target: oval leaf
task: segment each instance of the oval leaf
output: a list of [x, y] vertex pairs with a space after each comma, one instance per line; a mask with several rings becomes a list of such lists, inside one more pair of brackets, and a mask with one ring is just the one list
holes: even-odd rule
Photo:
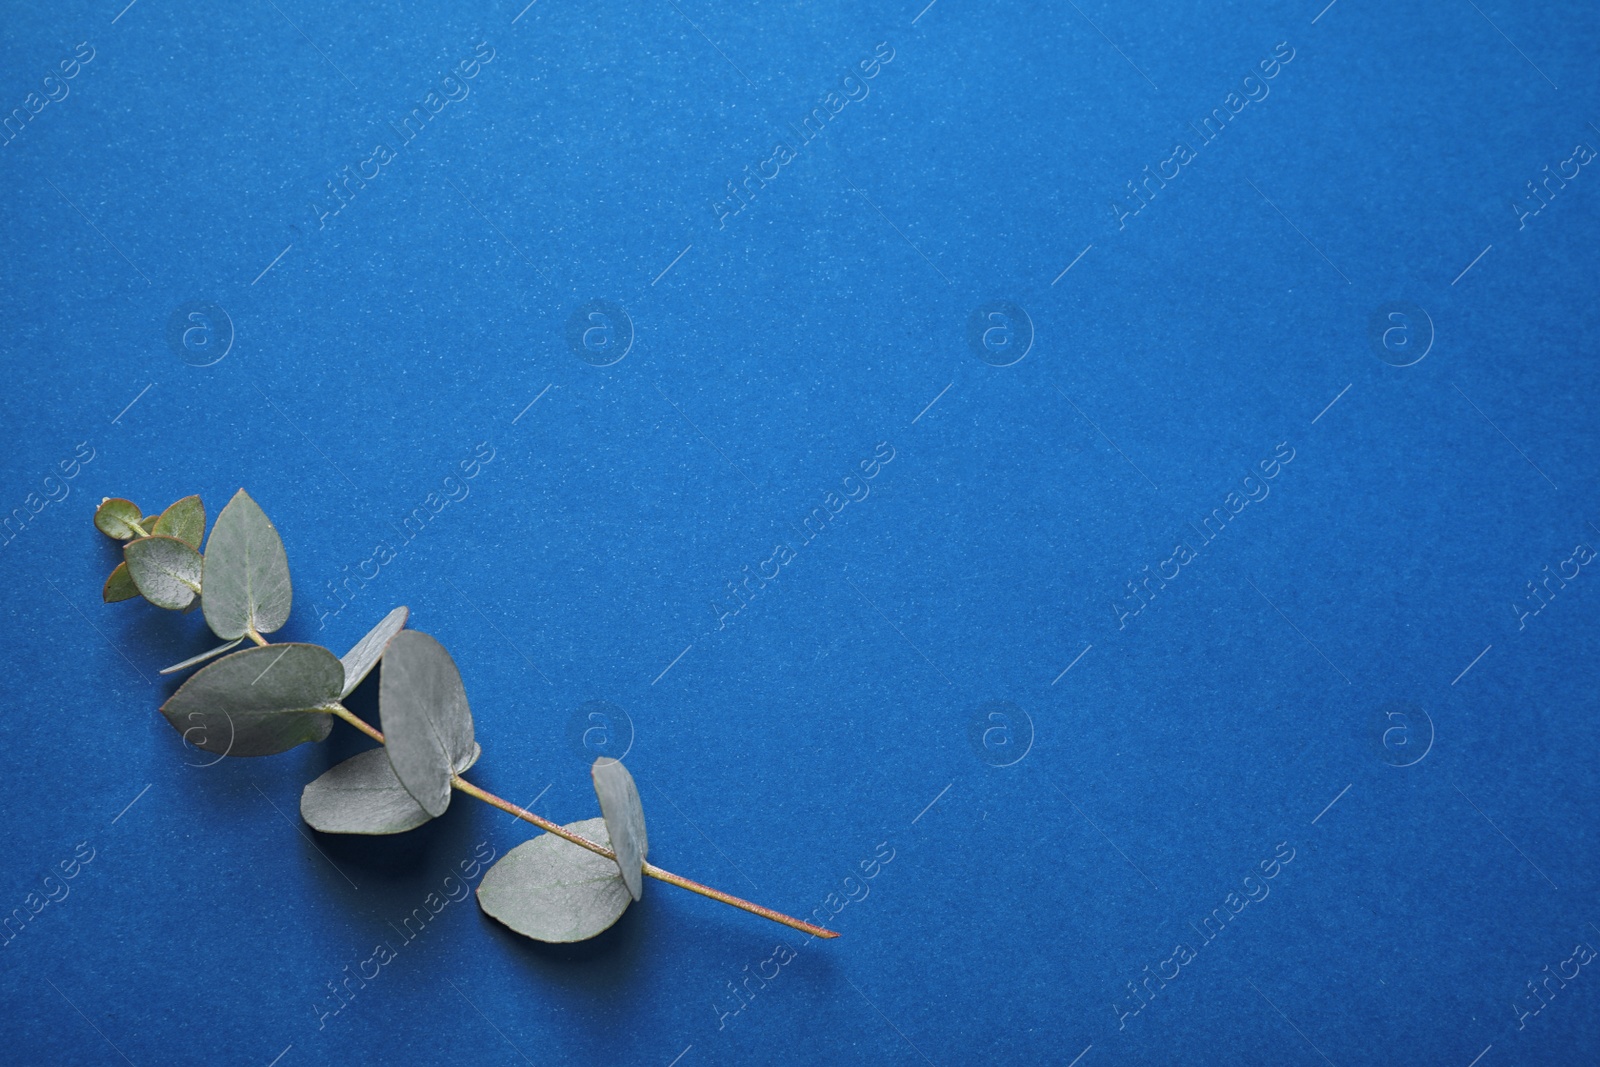
[[360, 753], [334, 766], [304, 788], [299, 809], [305, 822], [320, 832], [374, 835], [400, 833], [424, 824], [432, 817], [417, 804], [396, 778], [386, 755], [380, 747]]
[[[304, 820], [319, 832], [373, 835], [401, 833], [420, 826], [432, 818], [410, 795], [395, 776], [386, 753], [380, 748], [363, 752], [337, 765], [306, 786], [302, 794], [300, 811]], [[482, 752], [475, 746], [472, 758], [457, 772], [465, 772]]]
[[616, 864], [633, 900], [639, 900], [642, 893], [642, 866], [648, 850], [648, 844], [641, 801], [632, 775], [619, 760], [601, 757], [592, 764], [591, 774], [600, 805], [611, 846], [616, 854]]
[[469, 757], [475, 744], [472, 719], [460, 675], [449, 653], [432, 637], [419, 631], [401, 630], [388, 642], [380, 684], [380, 717], [389, 756], [398, 779], [431, 816], [441, 815], [449, 806], [453, 771]]
[[[514, 848], [488, 870], [476, 891], [481, 910], [517, 933], [543, 942], [568, 943], [594, 937], [614, 924], [633, 900], [614, 862], [547, 832]], [[568, 824], [563, 828], [609, 848], [604, 818], [596, 818]]]
[[131, 524], [140, 524], [141, 514], [140, 509], [130, 501], [120, 498], [105, 498], [97, 508], [94, 518], [95, 526], [108, 536], [118, 540], [129, 540], [143, 535]]
[[432, 818], [410, 795], [395, 776], [386, 753], [380, 747], [363, 752], [331, 768], [303, 789], [300, 808], [303, 820], [319, 832], [374, 835], [401, 833], [422, 825]]
[[205, 526], [205, 511], [199, 495], [191, 495], [183, 498], [169, 506], [156, 520], [152, 534], [174, 537], [199, 550]]
[[341, 658], [345, 673], [345, 679], [342, 696], [348, 696], [371, 671], [378, 661], [392, 638], [405, 626], [410, 611], [406, 606], [401, 606], [392, 611]]
[[184, 683], [161, 708], [162, 713], [187, 742], [210, 752], [235, 756], [274, 755], [304, 742], [323, 740], [331, 729], [332, 717], [327, 711], [337, 704], [343, 680], [343, 668], [330, 651], [312, 644], [287, 643], [239, 650], [205, 667]]
[[216, 635], [225, 640], [246, 635], [252, 628], [259, 634], [270, 633], [282, 626], [291, 610], [292, 590], [285, 552], [277, 530], [254, 500], [241, 488], [218, 516], [206, 547], [204, 575], [205, 594], [203, 607], [206, 621]]
[[141, 594], [156, 606], [172, 610], [181, 610], [188, 607], [198, 593], [202, 574], [202, 558], [196, 550], [175, 537], [152, 536], [129, 541], [125, 547], [125, 560], [131, 577]]
[[139, 590], [130, 573], [126, 561], [118, 564], [108, 578], [103, 588], [103, 600], [107, 603], [119, 602], [139, 596]]

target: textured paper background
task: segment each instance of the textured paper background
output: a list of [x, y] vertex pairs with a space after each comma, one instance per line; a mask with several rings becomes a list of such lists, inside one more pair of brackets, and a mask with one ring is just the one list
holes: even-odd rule
[[[582, 1063], [1495, 1064], [1578, 1062], [1600, 1023], [1597, 983], [1574, 946], [1597, 946], [1595, 568], [1569, 561], [1600, 542], [1595, 455], [1597, 170], [1600, 16], [1584, 3], [936, 4], [304, 4], [186, 4], [10, 6], [0, 44], [5, 461], [0, 909], [25, 909], [0, 954], [4, 1060], [30, 1064]], [[283, 531], [297, 591], [285, 637], [346, 648], [397, 603], [461, 664], [485, 752], [474, 779], [563, 822], [598, 815], [585, 765], [624, 744], [649, 816], [653, 861], [792, 913], [828, 912], [844, 937], [825, 945], [656, 883], [604, 938], [569, 950], [530, 945], [454, 899], [409, 939], [404, 920], [528, 836], [524, 825], [469, 801], [402, 839], [326, 839], [298, 823], [302, 784], [366, 743], [341, 726], [326, 745], [210, 766], [159, 718], [160, 668], [207, 647], [201, 619], [98, 600], [116, 554], [89, 523], [105, 494], [156, 507], [194, 491], [215, 511], [245, 485]], [[384, 944], [395, 958], [342, 1002], [331, 992]], [[29, 916], [27, 900], [64, 861], [70, 894]]]

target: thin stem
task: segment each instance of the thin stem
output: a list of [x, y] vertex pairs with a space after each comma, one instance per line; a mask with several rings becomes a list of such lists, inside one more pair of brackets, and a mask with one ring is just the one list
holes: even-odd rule
[[347, 723], [381, 744], [386, 743], [383, 734], [350, 711], [340, 703], [335, 703], [331, 708], [332, 713]]
[[258, 646], [265, 646], [270, 643], [252, 626], [247, 629], [246, 635]]
[[125, 520], [128, 526], [132, 528], [140, 537], [146, 537], [150, 536], [136, 520]]
[[[811, 924], [683, 877], [646, 862], [642, 869], [644, 874], [812, 935], [826, 939], [837, 938], [838, 933]], [[615, 860], [614, 852], [534, 813], [525, 810], [455, 775], [451, 782], [453, 788], [603, 857]], [[384, 735], [339, 703], [329, 709], [341, 719], [381, 744], [384, 740]]]

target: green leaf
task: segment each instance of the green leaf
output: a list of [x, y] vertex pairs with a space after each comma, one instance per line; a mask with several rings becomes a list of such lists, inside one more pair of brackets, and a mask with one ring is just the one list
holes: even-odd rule
[[337, 705], [344, 669], [330, 651], [313, 644], [286, 643], [243, 649], [207, 666], [186, 681], [160, 709], [169, 722], [189, 743], [210, 752], [236, 756], [258, 756], [279, 753], [304, 742], [324, 740], [332, 726], [331, 708]]
[[153, 534], [174, 537], [199, 550], [205, 526], [205, 510], [199, 495], [191, 495], [183, 498], [169, 506], [157, 519], [153, 529], [146, 527]]
[[130, 573], [126, 561], [118, 564], [106, 581], [103, 588], [103, 600], [107, 603], [118, 602], [134, 598], [141, 594]]
[[[334, 766], [304, 788], [300, 808], [304, 821], [320, 832], [373, 835], [401, 833], [421, 825], [432, 818], [401, 785], [384, 750], [378, 747], [361, 753]], [[482, 752], [475, 744], [471, 757], [456, 771], [463, 774]]]
[[642, 892], [642, 865], [649, 849], [642, 806], [635, 782], [630, 773], [620, 761], [602, 756], [591, 766], [591, 774], [607, 830], [621, 875], [634, 901], [640, 900]]
[[459, 672], [448, 652], [432, 637], [419, 631], [401, 630], [388, 642], [380, 684], [380, 717], [390, 761], [400, 782], [432, 817], [444, 814], [451, 796], [451, 777], [475, 747], [473, 723]]
[[202, 573], [202, 559], [196, 550], [175, 537], [151, 536], [127, 542], [124, 550], [126, 563], [133, 581], [146, 599], [157, 606], [171, 610], [181, 610], [188, 607], [199, 592]]
[[433, 818], [410, 795], [395, 776], [386, 752], [380, 747], [363, 752], [334, 766], [303, 788], [300, 806], [302, 818], [312, 828], [325, 833], [378, 835], [401, 833], [422, 825]]
[[254, 500], [242, 488], [223, 509], [211, 532], [205, 555], [203, 607], [206, 621], [216, 635], [225, 640], [246, 635], [252, 628], [259, 634], [270, 633], [282, 626], [291, 610], [292, 590], [286, 556], [279, 533]]
[[[592, 938], [613, 925], [633, 900], [614, 862], [547, 832], [514, 848], [487, 871], [476, 892], [483, 912], [522, 935], [545, 942], [566, 943]], [[610, 846], [603, 817], [569, 823], [564, 828], [599, 845]]]
[[160, 674], [165, 675], [179, 672], [187, 669], [215, 656], [228, 651], [240, 644], [243, 639], [237, 638], [228, 642], [161, 670]]
[[140, 508], [124, 498], [103, 498], [96, 511], [94, 518], [95, 526], [109, 537], [125, 541], [142, 535], [132, 524], [142, 525]]
[[345, 680], [341, 698], [354, 690], [375, 666], [392, 638], [405, 626], [409, 612], [408, 607], [402, 606], [393, 610], [341, 658], [345, 673]]

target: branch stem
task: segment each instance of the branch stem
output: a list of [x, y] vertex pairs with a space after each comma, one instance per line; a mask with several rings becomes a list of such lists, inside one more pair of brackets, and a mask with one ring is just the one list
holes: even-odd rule
[[[811, 924], [683, 877], [646, 862], [642, 871], [646, 875], [792, 928], [819, 938], [829, 939], [837, 937], [839, 933]], [[457, 776], [452, 777], [453, 788], [603, 857], [615, 860], [614, 852], [534, 813], [525, 810]], [[329, 709], [341, 719], [379, 743], [384, 743], [384, 735], [339, 703]]]

